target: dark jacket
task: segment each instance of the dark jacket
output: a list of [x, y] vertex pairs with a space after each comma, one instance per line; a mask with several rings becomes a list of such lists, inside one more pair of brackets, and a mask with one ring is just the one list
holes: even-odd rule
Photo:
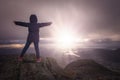
[[13, 22], [17, 25], [24, 26], [24, 27], [28, 27], [28, 31], [29, 33], [28, 34], [27, 41], [34, 42], [38, 42], [39, 40], [39, 28], [50, 25], [51, 23], [52, 22], [41, 23], [37, 23], [37, 17], [35, 15], [31, 15], [30, 18], [30, 23], [23, 22], [17, 21]]

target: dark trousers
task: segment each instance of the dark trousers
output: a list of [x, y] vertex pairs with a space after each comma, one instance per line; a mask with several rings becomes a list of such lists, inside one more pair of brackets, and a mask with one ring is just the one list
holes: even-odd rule
[[[29, 47], [32, 42], [31, 41], [27, 41], [21, 53], [20, 57], [23, 57], [25, 53]], [[34, 44], [35, 49], [36, 53], [36, 57], [39, 58], [40, 58], [39, 47], [39, 42], [33, 42]]]

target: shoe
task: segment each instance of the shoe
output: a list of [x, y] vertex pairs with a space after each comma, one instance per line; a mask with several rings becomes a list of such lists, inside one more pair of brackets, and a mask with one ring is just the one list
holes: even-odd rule
[[38, 62], [41, 62], [41, 58], [37, 58], [36, 61], [36, 62], [40, 63]]
[[18, 61], [22, 62], [23, 61], [23, 57], [18, 57]]

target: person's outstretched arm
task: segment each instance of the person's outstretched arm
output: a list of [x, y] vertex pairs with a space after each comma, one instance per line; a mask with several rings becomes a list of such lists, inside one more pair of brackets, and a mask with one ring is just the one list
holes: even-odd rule
[[18, 25], [26, 27], [30, 26], [29, 25], [29, 23], [17, 21], [14, 21], [15, 24]]
[[39, 27], [41, 27], [48, 26], [52, 24], [52, 22], [47, 22], [45, 23], [38, 23]]

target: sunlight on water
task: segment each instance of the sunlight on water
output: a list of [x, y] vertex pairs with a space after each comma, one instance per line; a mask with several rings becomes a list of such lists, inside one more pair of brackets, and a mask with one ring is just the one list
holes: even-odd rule
[[25, 45], [23, 44], [3, 44], [5, 45], [0, 45], [0, 48], [21, 48]]
[[65, 56], [70, 56], [81, 57], [75, 53], [77, 53], [77, 52], [75, 44], [74, 44], [67, 46], [65, 44], [65, 46], [57, 43], [56, 45], [57, 47], [56, 48], [60, 50]]
[[74, 53], [77, 53], [77, 51], [68, 50], [70, 51], [66, 51], [68, 52], [64, 55], [71, 55], [77, 57], [81, 57], [78, 55]]

